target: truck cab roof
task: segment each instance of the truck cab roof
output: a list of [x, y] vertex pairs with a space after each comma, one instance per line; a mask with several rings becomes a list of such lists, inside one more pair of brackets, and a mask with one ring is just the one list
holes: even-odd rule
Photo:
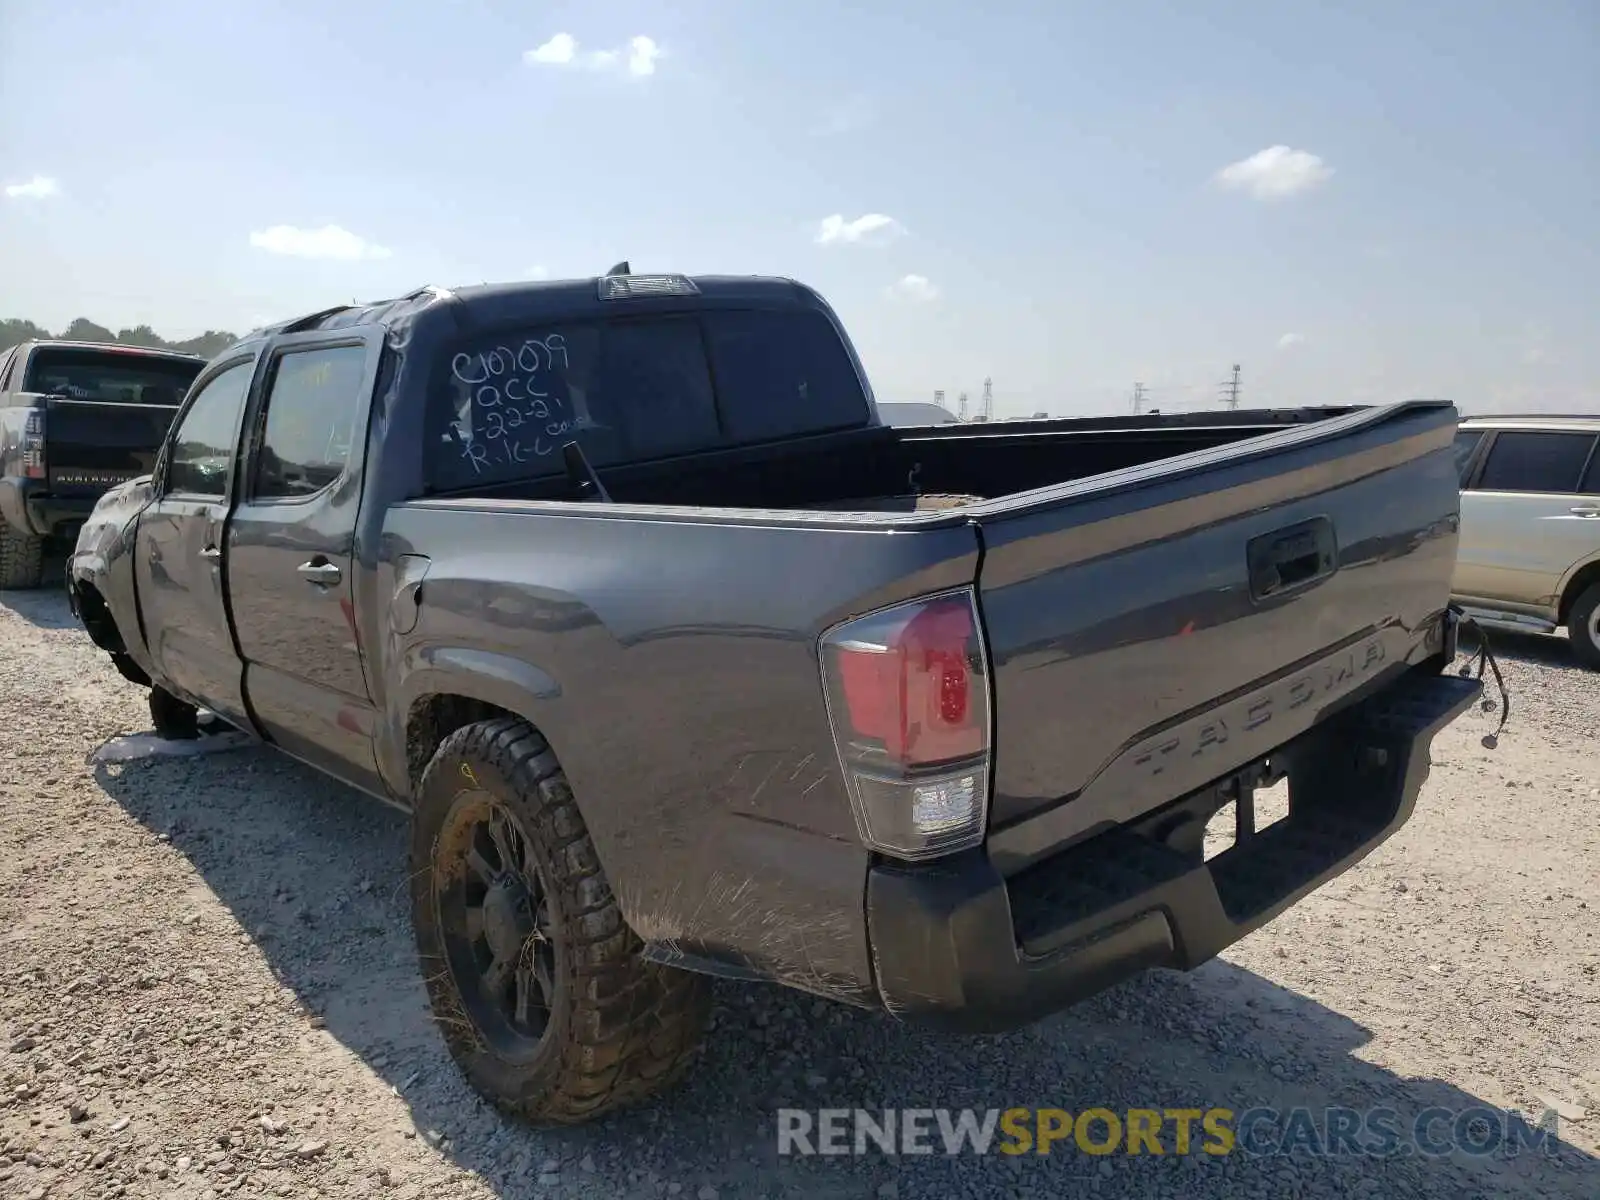
[[315, 332], [383, 337], [389, 362], [385, 369], [402, 405], [421, 414], [424, 487], [431, 493], [564, 476], [562, 446], [574, 440], [599, 469], [653, 463], [722, 451], [742, 451], [828, 435], [855, 436], [884, 429], [859, 358], [829, 304], [811, 288], [785, 277], [640, 275], [621, 270], [585, 279], [487, 284], [455, 289], [426, 287], [391, 300], [332, 308], [257, 330], [222, 356]]
[[274, 335], [375, 326], [393, 328], [408, 325], [431, 313], [443, 314], [463, 329], [485, 329], [529, 321], [607, 319], [617, 316], [724, 307], [832, 311], [813, 289], [786, 277], [663, 274], [613, 275], [555, 280], [488, 283], [455, 288], [426, 285], [397, 298], [333, 307], [262, 327], [240, 339], [242, 345]]

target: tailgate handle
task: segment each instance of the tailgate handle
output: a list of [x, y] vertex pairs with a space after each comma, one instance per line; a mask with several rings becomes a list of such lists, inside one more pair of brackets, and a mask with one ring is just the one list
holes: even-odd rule
[[1259, 536], [1248, 544], [1247, 550], [1250, 590], [1253, 598], [1260, 600], [1303, 589], [1333, 574], [1336, 568], [1337, 545], [1332, 521], [1325, 517], [1318, 517], [1290, 527]]

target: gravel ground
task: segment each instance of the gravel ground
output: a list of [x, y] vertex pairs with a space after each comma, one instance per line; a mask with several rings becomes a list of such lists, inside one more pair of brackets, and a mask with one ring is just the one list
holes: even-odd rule
[[[688, 1084], [656, 1105], [580, 1131], [533, 1131], [504, 1122], [468, 1092], [430, 1025], [416, 971], [403, 887], [404, 818], [261, 747], [97, 765], [87, 757], [112, 736], [148, 728], [143, 692], [123, 682], [72, 624], [61, 592], [0, 595], [0, 1192], [14, 1198], [77, 1196], [695, 1197], [1207, 1196], [1600, 1196], [1600, 757], [1593, 734], [1600, 678], [1572, 667], [1562, 642], [1498, 639], [1514, 701], [1513, 725], [1493, 752], [1479, 745], [1493, 717], [1475, 712], [1436, 742], [1436, 769], [1411, 825], [1364, 863], [1197, 973], [1153, 973], [1030, 1029], [1001, 1038], [951, 1039], [774, 988], [719, 985], [714, 1031]], [[1430, 1105], [1459, 1110], [1481, 1105], [1562, 1112], [1559, 1150], [1502, 1157], [1087, 1156], [1065, 1143], [1049, 1156], [779, 1157], [775, 1133], [777, 1107], [955, 1107], [1392, 1107], [1405, 1125]]]

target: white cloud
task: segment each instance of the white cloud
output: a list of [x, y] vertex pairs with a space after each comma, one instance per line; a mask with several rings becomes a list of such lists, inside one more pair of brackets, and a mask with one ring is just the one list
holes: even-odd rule
[[1279, 338], [1277, 344], [1280, 349], [1287, 349], [1302, 344], [1305, 340], [1304, 334], [1296, 332], [1287, 332]]
[[1326, 182], [1333, 172], [1318, 155], [1283, 145], [1274, 145], [1247, 158], [1224, 167], [1215, 175], [1215, 181], [1223, 187], [1244, 192], [1258, 200], [1274, 200], [1287, 198], [1310, 190]]
[[903, 227], [894, 218], [878, 213], [868, 213], [848, 222], [841, 213], [824, 217], [819, 224], [815, 238], [816, 243], [822, 245], [849, 243], [874, 243], [886, 240], [904, 232]]
[[548, 269], [541, 265], [536, 265], [525, 268], [524, 274], [525, 278], [529, 280], [540, 281], [548, 279], [550, 276]]
[[888, 292], [892, 297], [913, 302], [924, 303], [936, 300], [940, 294], [938, 289], [927, 277], [917, 274], [908, 274], [889, 287]]
[[529, 64], [565, 65], [574, 62], [577, 52], [577, 41], [570, 34], [562, 32], [557, 34], [535, 49], [526, 51], [523, 56], [525, 62]]
[[643, 77], [656, 74], [657, 63], [664, 55], [663, 49], [653, 38], [642, 35], [632, 37], [624, 47], [583, 52], [578, 42], [572, 35], [563, 32], [556, 34], [537, 48], [523, 52], [523, 60], [527, 65], [573, 67], [601, 71], [623, 68], [630, 76]]
[[292, 257], [348, 261], [384, 259], [391, 257], [390, 251], [336, 225], [327, 225], [317, 229], [304, 229], [288, 225], [278, 225], [250, 233], [249, 240], [253, 247], [272, 253]]
[[25, 182], [5, 185], [4, 190], [6, 197], [14, 199], [45, 199], [59, 194], [59, 184], [55, 179], [41, 175], [36, 175]]
[[662, 55], [661, 47], [648, 36], [636, 36], [630, 39], [627, 63], [629, 73], [635, 76], [646, 76], [654, 74], [656, 69], [656, 62]]

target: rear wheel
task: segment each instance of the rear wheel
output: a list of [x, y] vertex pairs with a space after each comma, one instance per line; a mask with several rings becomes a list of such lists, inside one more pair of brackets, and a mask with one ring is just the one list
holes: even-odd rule
[[20, 532], [0, 521], [0, 589], [32, 589], [40, 586], [43, 574], [43, 537]]
[[432, 759], [417, 790], [410, 869], [414, 928], [430, 1003], [448, 1048], [473, 1087], [504, 1111], [537, 1123], [583, 1123], [665, 1089], [681, 1078], [702, 1035], [709, 1006], [709, 983], [703, 977], [645, 961], [639, 937], [626, 925], [560, 766], [543, 738], [523, 721], [507, 718], [476, 723], [450, 734]]
[[199, 738], [198, 713], [196, 707], [180, 699], [158, 685], [151, 688], [149, 698], [149, 706], [154, 731], [158, 737], [168, 740], [193, 740]]
[[1567, 626], [1573, 655], [1584, 665], [1592, 669], [1600, 669], [1600, 583], [1589, 587], [1577, 597], [1569, 611]]

